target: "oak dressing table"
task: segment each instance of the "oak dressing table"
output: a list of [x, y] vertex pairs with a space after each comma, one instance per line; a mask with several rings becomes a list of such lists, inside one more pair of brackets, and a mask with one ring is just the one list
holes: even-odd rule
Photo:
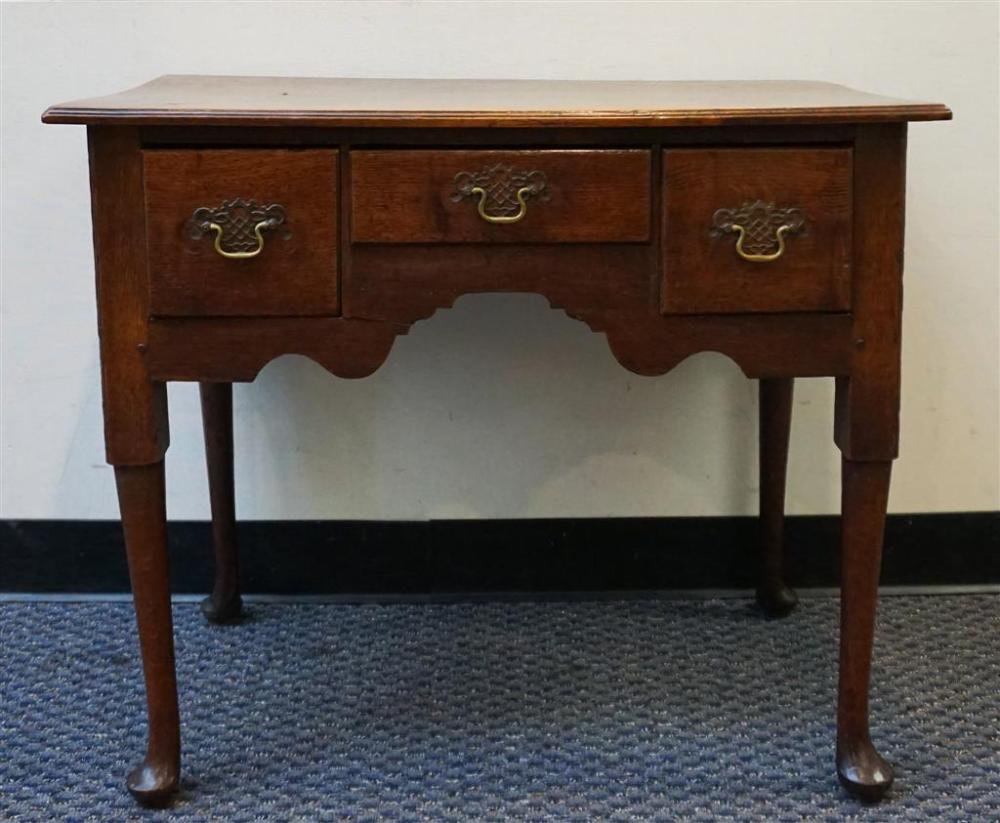
[[234, 526], [231, 383], [251, 380], [267, 362], [285, 353], [305, 354], [339, 377], [364, 378], [384, 363], [397, 336], [470, 291], [535, 292], [605, 337], [617, 361], [639, 375], [660, 375], [694, 352], [723, 352], [760, 383], [761, 567], [758, 600], [769, 614], [786, 614], [796, 602], [781, 573], [784, 484], [794, 376], [836, 377], [835, 440], [842, 453], [842, 603], [836, 765], [843, 786], [865, 800], [882, 797], [894, 775], [869, 738], [868, 691], [882, 538], [892, 459], [897, 455], [906, 123], [951, 118], [943, 105], [888, 99], [818, 82], [705, 82], [413, 81], [167, 76], [121, 94], [51, 107], [42, 120], [88, 126], [106, 451], [116, 475], [147, 690], [149, 731], [147, 755], [128, 779], [128, 788], [143, 804], [163, 804], [178, 787], [180, 735], [168, 577], [163, 459], [168, 443], [166, 381], [200, 381], [216, 552], [216, 584], [203, 609], [210, 620], [230, 620], [241, 613]]

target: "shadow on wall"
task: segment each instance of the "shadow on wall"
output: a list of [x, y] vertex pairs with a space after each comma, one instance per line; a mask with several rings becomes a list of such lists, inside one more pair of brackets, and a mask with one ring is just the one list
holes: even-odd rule
[[716, 496], [712, 508], [727, 513], [753, 509], [756, 486], [756, 388], [732, 361], [713, 353], [691, 358], [666, 376], [647, 379], [627, 372], [614, 360], [604, 336], [552, 309], [541, 295], [468, 295], [398, 339], [386, 364], [372, 377], [357, 381], [338, 380], [304, 357], [285, 357], [266, 366], [254, 384], [236, 389], [239, 505], [243, 516], [266, 519], [340, 517], [365, 519], [632, 515], [702, 513], [708, 492]]

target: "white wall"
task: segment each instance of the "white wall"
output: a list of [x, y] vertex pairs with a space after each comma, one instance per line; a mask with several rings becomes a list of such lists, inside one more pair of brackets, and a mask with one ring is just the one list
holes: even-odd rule
[[[956, 112], [952, 123], [914, 124], [910, 133], [902, 455], [893, 474], [892, 511], [994, 510], [1000, 506], [998, 447], [998, 6], [993, 2], [603, 3], [370, 2], [366, 3], [174, 3], [7, 3], [3, 5], [2, 518], [108, 518], [117, 516], [111, 470], [103, 464], [84, 128], [40, 125], [41, 110], [53, 102], [116, 91], [166, 72], [303, 75], [651, 79], [801, 78], [833, 81], [879, 93], [945, 102]], [[728, 514], [752, 512], [756, 497], [756, 389], [728, 359], [707, 354], [690, 359], [665, 378], [647, 379], [628, 374], [613, 361], [604, 340], [532, 296], [489, 295], [465, 298], [399, 340], [387, 364], [372, 379], [338, 381], [306, 359], [284, 358], [269, 365], [254, 384], [236, 387], [239, 512], [245, 518], [382, 518]], [[832, 380], [805, 380], [798, 385], [789, 482], [789, 509], [799, 514], [837, 511], [839, 463], [832, 441]], [[171, 516], [201, 519], [208, 511], [195, 387], [173, 384], [168, 479]]]

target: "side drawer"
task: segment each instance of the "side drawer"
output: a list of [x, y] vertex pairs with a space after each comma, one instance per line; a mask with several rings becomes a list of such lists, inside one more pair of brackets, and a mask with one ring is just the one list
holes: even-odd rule
[[545, 243], [646, 242], [650, 235], [651, 191], [650, 151], [643, 150], [523, 150], [502, 151], [372, 150], [351, 152], [352, 240], [359, 243]]
[[681, 149], [664, 151], [663, 174], [664, 217], [661, 310], [669, 314], [754, 313], [767, 312], [842, 311], [850, 308], [852, 201], [852, 156], [849, 148], [790, 148], [756, 149], [728, 148], [720, 149]]
[[165, 316], [279, 316], [336, 314], [339, 309], [337, 243], [337, 152], [333, 150], [146, 150], [143, 154], [151, 314]]

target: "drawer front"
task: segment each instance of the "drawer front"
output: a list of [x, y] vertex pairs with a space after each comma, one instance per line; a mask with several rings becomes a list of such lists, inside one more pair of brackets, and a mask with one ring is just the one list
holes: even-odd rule
[[663, 169], [664, 222], [661, 308], [664, 313], [691, 314], [820, 311], [842, 311], [850, 309], [851, 213], [851, 153], [849, 149], [749, 149], [682, 149], [665, 151]]
[[352, 240], [361, 243], [530, 243], [645, 242], [650, 236], [651, 190], [650, 153], [644, 150], [406, 151], [383, 150], [351, 152]]
[[155, 315], [266, 316], [332, 314], [338, 313], [337, 220], [337, 152], [332, 150], [148, 150], [143, 152], [151, 312]]

